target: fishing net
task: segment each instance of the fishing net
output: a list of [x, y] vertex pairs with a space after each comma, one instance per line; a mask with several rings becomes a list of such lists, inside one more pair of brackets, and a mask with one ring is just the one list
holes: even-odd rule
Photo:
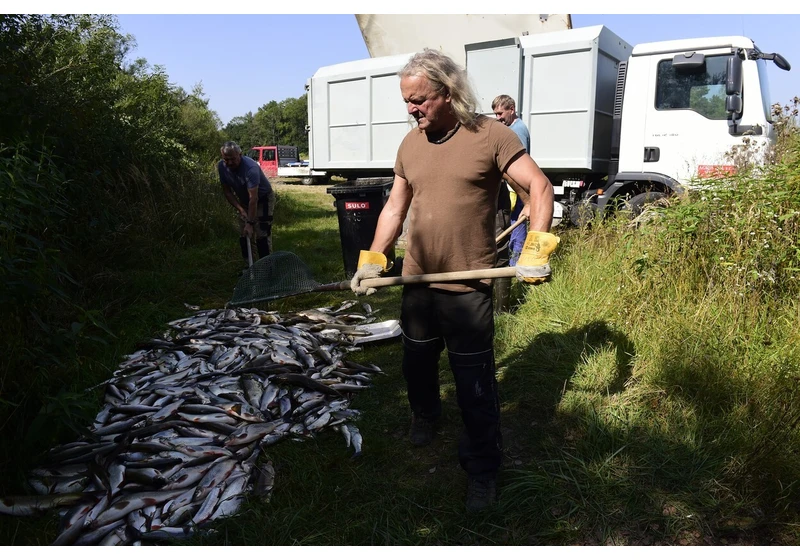
[[290, 252], [279, 251], [258, 260], [244, 272], [237, 283], [231, 300], [227, 306], [238, 306], [290, 296], [325, 289], [341, 289], [346, 284], [349, 288], [349, 283], [342, 283], [324, 285], [315, 281], [308, 266], [296, 255]]

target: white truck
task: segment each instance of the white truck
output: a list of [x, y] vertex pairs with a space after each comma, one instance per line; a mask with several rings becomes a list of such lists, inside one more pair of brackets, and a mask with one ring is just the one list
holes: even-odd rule
[[[774, 141], [766, 63], [771, 59], [781, 69], [790, 70], [788, 62], [778, 54], [761, 52], [749, 38], [737, 36], [690, 39], [641, 44], [633, 47], [602, 25], [527, 35], [464, 45], [466, 66], [480, 99], [480, 112], [491, 114], [491, 100], [502, 92], [516, 97], [518, 113], [531, 132], [531, 154], [553, 183], [556, 194], [554, 223], [568, 216], [573, 223], [582, 224], [615, 203], [625, 204], [636, 214], [645, 203], [682, 191], [698, 178], [730, 170], [729, 152], [746, 137], [763, 145]], [[411, 53], [361, 60], [322, 68], [306, 83], [309, 94], [309, 146], [311, 167], [349, 178], [391, 176], [397, 147], [412, 125], [401, 97], [396, 73], [407, 61]]]
[[555, 219], [567, 215], [574, 224], [583, 224], [611, 204], [623, 203], [636, 215], [644, 204], [683, 190], [700, 178], [731, 171], [730, 151], [747, 137], [763, 146], [774, 141], [766, 62], [773, 59], [778, 67], [788, 71], [790, 66], [780, 55], [762, 53], [749, 38], [735, 36], [691, 39], [641, 44], [633, 47], [604, 26], [595, 26], [466, 46], [467, 67], [479, 95], [482, 112], [491, 114], [491, 99], [503, 92], [517, 97], [520, 116], [531, 132], [531, 154], [553, 183], [556, 195]]
[[569, 14], [478, 15], [449, 15], [361, 14], [355, 16], [371, 58], [322, 67], [307, 81], [309, 152], [310, 168], [351, 179], [382, 177], [391, 177], [397, 149], [401, 140], [412, 126], [399, 92], [399, 79], [396, 74], [413, 53], [427, 46], [438, 48], [463, 65], [465, 61], [465, 43], [505, 37], [567, 29], [572, 26]]

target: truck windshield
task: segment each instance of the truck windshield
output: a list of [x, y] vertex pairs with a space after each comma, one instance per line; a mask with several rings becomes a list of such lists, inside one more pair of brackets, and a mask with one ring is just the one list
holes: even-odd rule
[[692, 110], [709, 119], [716, 120], [725, 120], [728, 116], [725, 106], [726, 61], [730, 55], [706, 56], [705, 63], [701, 68], [689, 70], [679, 70], [673, 67], [671, 58], [659, 61], [657, 68], [656, 98], [655, 109], [660, 110]]

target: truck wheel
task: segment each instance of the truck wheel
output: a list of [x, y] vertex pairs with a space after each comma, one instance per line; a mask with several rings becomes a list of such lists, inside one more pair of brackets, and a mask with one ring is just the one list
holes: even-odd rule
[[634, 196], [625, 203], [625, 210], [630, 213], [632, 218], [639, 216], [643, 211], [645, 206], [666, 198], [668, 196], [666, 193], [655, 191], [648, 191]]
[[314, 178], [309, 176], [308, 177], [304, 177], [301, 179], [301, 183], [306, 186], [313, 185], [314, 183]]
[[597, 217], [599, 210], [596, 203], [588, 202], [579, 202], [573, 205], [570, 210], [570, 222], [577, 227], [583, 227], [587, 226]]

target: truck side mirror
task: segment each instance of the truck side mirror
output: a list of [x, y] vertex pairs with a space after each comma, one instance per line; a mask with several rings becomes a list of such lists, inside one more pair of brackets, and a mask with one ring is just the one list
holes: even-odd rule
[[788, 71], [791, 69], [791, 65], [782, 55], [775, 53], [773, 60], [777, 67], [783, 70]]
[[726, 65], [726, 94], [729, 96], [735, 95], [739, 96], [742, 92], [743, 77], [742, 70], [742, 61], [737, 54], [733, 54], [728, 59]]
[[730, 117], [735, 119], [739, 117], [742, 111], [743, 107], [743, 102], [741, 96], [737, 93], [726, 95], [726, 112], [732, 115]]

